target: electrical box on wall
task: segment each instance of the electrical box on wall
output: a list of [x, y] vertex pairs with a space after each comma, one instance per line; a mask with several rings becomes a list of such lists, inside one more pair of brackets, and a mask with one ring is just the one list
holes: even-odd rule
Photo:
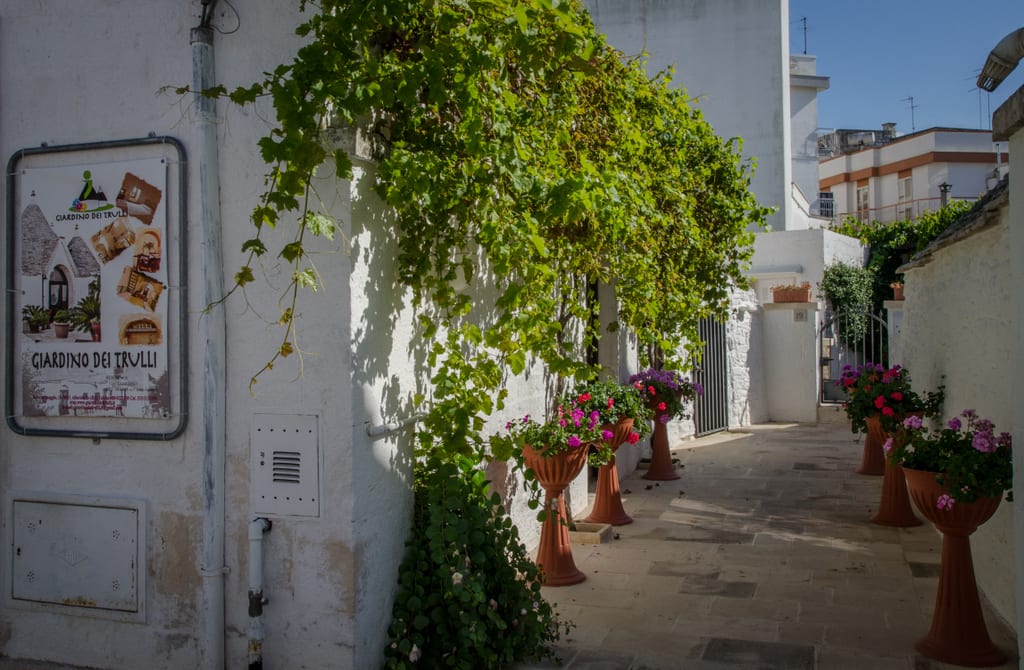
[[318, 423], [316, 415], [292, 415], [260, 413], [254, 415], [251, 437], [252, 491], [253, 514], [266, 515], [319, 516], [319, 472]]
[[15, 605], [32, 608], [56, 608], [65, 613], [133, 621], [144, 620], [145, 569], [145, 518], [143, 501], [77, 496], [14, 494], [11, 501], [12, 515], [10, 593]]

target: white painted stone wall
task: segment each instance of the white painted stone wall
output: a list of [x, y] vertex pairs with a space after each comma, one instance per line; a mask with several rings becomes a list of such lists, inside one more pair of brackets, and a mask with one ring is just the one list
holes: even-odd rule
[[733, 293], [733, 313], [726, 326], [726, 338], [729, 386], [728, 403], [729, 427], [740, 427], [763, 422], [769, 419], [767, 398], [765, 388], [764, 312], [760, 305], [755, 292], [751, 290]]
[[784, 230], [790, 221], [792, 169], [790, 135], [789, 52], [789, 8], [786, 0], [751, 3], [747, 0], [632, 0], [584, 0], [597, 27], [608, 36], [608, 43], [632, 57], [647, 52], [649, 75], [674, 66], [676, 84], [698, 100], [698, 105], [721, 138], [743, 137], [742, 154], [757, 159], [757, 168], [750, 185], [761, 205], [779, 208], [769, 220], [771, 229]]
[[[902, 342], [904, 363], [910, 371], [915, 388], [922, 391], [936, 388], [942, 382], [946, 387], [944, 419], [957, 415], [966, 407], [995, 422], [997, 431], [1010, 430], [1014, 414], [1012, 380], [1006, 365], [1016, 357], [1011, 338], [1015, 316], [1012, 297], [1018, 291], [1012, 283], [1009, 252], [1008, 211], [1003, 210], [1001, 223], [978, 233], [954, 245], [936, 251], [930, 263], [905, 272], [905, 294]], [[977, 583], [1004, 619], [1013, 622], [1015, 615], [1015, 574], [1019, 565], [1014, 559], [1013, 534], [1013, 505], [1003, 503], [993, 518], [981, 527], [971, 538]]]
[[[993, 120], [993, 127], [999, 139], [1008, 140], [1011, 162], [1018, 175], [1024, 170], [1024, 86], [1022, 86], [997, 110]], [[1011, 180], [1009, 184], [1010, 220], [1009, 244], [1011, 285], [1017, 287], [1024, 285], [1024, 189], [1024, 179]], [[1024, 631], [1024, 579], [1021, 575], [1021, 559], [1024, 555], [1024, 458], [1014, 458], [1014, 497], [1013, 508], [1017, 574], [1015, 594], [1017, 606], [1015, 631]], [[1012, 365], [1007, 367], [1012, 376], [1011, 391], [1013, 399], [1024, 397], [1024, 358], [1019, 352], [1024, 351], [1024, 312], [1024, 291], [1013, 291], [1010, 306], [1016, 316], [1010, 335], [1010, 344], [1015, 354]], [[1018, 401], [1013, 407], [1012, 430], [1015, 445], [1024, 444], [1024, 413]], [[1018, 634], [1018, 657], [1024, 657], [1024, 635]]]
[[[268, 667], [374, 667], [379, 657], [409, 514], [409, 430], [371, 441], [368, 426], [405, 419], [412, 385], [410, 358], [411, 317], [394, 285], [390, 251], [371, 227], [381, 214], [362, 179], [322, 190], [345, 235], [315, 244], [324, 290], [303, 299], [300, 344], [304, 354], [280, 362], [249, 394], [247, 382], [278, 346], [278, 332], [266, 323], [277, 319], [279, 306], [259, 279], [243, 297], [240, 293], [227, 302], [227, 384], [226, 655], [230, 668], [247, 662], [246, 527], [250, 519], [250, 435], [255, 414], [313, 415], [318, 419], [320, 515], [315, 517], [271, 516], [275, 525], [264, 541], [266, 661]], [[2, 441], [0, 485], [5, 497], [13, 490], [128, 496], [147, 502], [146, 622], [127, 625], [89, 616], [78, 608], [22, 611], [5, 600], [0, 629], [5, 656], [47, 659], [99, 667], [197, 668], [199, 662], [201, 514], [203, 431], [202, 257], [196, 163], [189, 170], [187, 277], [190, 286], [188, 379], [192, 393], [187, 432], [171, 442], [92, 441], [70, 438], [22, 438], [8, 432]], [[98, 6], [69, 2], [5, 7], [0, 72], [4, 90], [32, 92], [9, 100], [0, 111], [0, 150], [7, 157], [23, 146], [68, 144], [164, 134], [180, 138], [192, 159], [197, 155], [189, 99], [157, 90], [191, 83], [189, 29], [198, 23], [199, 4], [112, 2]], [[244, 260], [239, 245], [252, 233], [247, 220], [266, 173], [254, 144], [268, 129], [268, 108], [262, 103], [255, 110], [220, 106], [221, 196], [227, 281]], [[237, 32], [215, 36], [217, 79], [229, 87], [251, 82], [291, 56], [298, 43], [281, 21], [295, 22], [297, 4], [265, 1], [245, 4]], [[233, 28], [230, 7], [220, 3], [218, 25]], [[280, 286], [286, 271], [270, 262], [269, 279]]]
[[768, 418], [773, 421], [788, 421], [813, 423], [817, 421], [817, 400], [818, 394], [817, 357], [818, 303], [769, 303], [764, 305], [763, 332], [764, 350], [772, 354], [765, 359], [764, 385]]

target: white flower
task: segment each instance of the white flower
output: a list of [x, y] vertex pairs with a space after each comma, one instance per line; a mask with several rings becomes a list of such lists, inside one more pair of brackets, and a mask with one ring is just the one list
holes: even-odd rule
[[413, 644], [412, 648], [409, 654], [409, 658], [410, 662], [415, 663], [418, 661], [421, 655], [421, 651], [416, 644]]
[[462, 573], [456, 572], [452, 575], [452, 585], [459, 585], [463, 582], [463, 577]]
[[497, 610], [498, 606], [498, 604], [494, 599], [490, 599], [489, 604], [490, 608], [493, 610]]

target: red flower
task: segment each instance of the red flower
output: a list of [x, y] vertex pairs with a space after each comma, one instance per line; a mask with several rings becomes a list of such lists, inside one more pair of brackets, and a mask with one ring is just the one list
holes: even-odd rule
[[614, 401], [612, 398], [608, 398], [607, 401], [607, 406], [609, 409], [613, 407], [614, 403]]
[[635, 432], [631, 432], [627, 438], [627, 442], [630, 444], [634, 444], [638, 442], [640, 438], [639, 433]]
[[886, 406], [881, 409], [882, 414], [886, 416], [892, 416], [896, 413], [895, 412], [892, 407]]
[[649, 385], [647, 391], [648, 389], [649, 394], [654, 395], [657, 393], [655, 387]]
[[638, 390], [642, 390], [643, 388], [643, 384], [640, 382], [638, 381], [634, 383], [634, 387]]
[[665, 402], [662, 402], [657, 405], [657, 409], [660, 411], [664, 411], [668, 408]]
[[895, 401], [900, 401], [904, 398], [903, 397], [902, 393], [898, 391], [895, 391], [890, 394], [890, 398]]
[[884, 405], [885, 407], [886, 401], [885, 397], [880, 395], [880, 396], [875, 397], [874, 404], [877, 409], [882, 409]]

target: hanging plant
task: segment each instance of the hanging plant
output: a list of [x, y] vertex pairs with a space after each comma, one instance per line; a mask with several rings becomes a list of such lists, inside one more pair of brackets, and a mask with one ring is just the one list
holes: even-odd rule
[[[565, 391], [572, 380], [597, 377], [585, 354], [601, 337], [591, 288], [596, 281], [615, 285], [619, 327], [635, 333], [640, 345], [661, 348], [669, 367], [684, 368], [684, 357], [698, 351], [697, 325], [704, 316], [726, 314], [730, 287], [747, 285], [742, 272], [752, 253], [753, 229], [763, 224], [769, 210], [759, 207], [749, 189], [752, 166], [741, 158], [739, 142], [720, 140], [684, 92], [672, 87], [669, 72], [647, 77], [643, 61], [627, 59], [606, 45], [578, 0], [322, 0], [296, 32], [308, 40], [292, 60], [250, 87], [206, 91], [244, 105], [269, 95], [278, 124], [258, 145], [269, 167], [266, 192], [253, 212], [254, 235], [242, 247], [249, 257], [235, 275], [235, 289], [244, 289], [256, 279], [253, 268], [265, 257], [278, 257], [293, 268], [279, 321], [283, 332], [277, 351], [253, 380], [296, 351], [297, 307], [302, 291], [318, 289], [318, 275], [305, 251], [308, 235], [333, 236], [338, 225], [319, 206], [312, 182], [326, 164], [340, 180], [352, 177], [351, 157], [330, 142], [339, 127], [353, 127], [374, 140], [378, 153], [376, 190], [389, 208], [389, 216], [374, 224], [398, 243], [398, 278], [411, 292], [422, 336], [427, 342], [429, 379], [413, 398], [426, 412], [417, 435], [418, 477], [427, 463], [479, 464], [486, 458], [519, 458], [504, 440], [490, 441], [484, 431], [486, 417], [505, 408], [507, 378], [538, 362]], [[399, 596], [391, 661], [398, 668], [428, 653], [416, 637], [436, 627], [432, 606], [417, 594], [415, 601]], [[417, 517], [415, 533], [466, 520], [460, 509], [434, 502], [429, 515]], [[275, 249], [263, 234], [267, 227], [292, 227], [290, 241]], [[423, 567], [441, 581], [453, 579], [446, 566]]]

